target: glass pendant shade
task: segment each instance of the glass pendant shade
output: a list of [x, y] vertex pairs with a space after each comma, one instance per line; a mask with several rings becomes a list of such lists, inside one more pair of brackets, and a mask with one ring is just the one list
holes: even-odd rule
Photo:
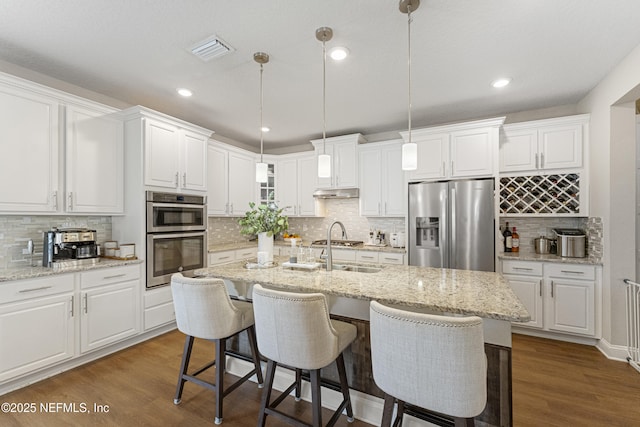
[[262, 162], [258, 162], [257, 164], [256, 162], [256, 182], [259, 183], [267, 183], [268, 179], [268, 167], [267, 163]]
[[402, 144], [402, 170], [417, 170], [417, 144], [412, 142]]
[[320, 154], [318, 157], [318, 177], [323, 178], [331, 178], [331, 159], [330, 155], [326, 154]]

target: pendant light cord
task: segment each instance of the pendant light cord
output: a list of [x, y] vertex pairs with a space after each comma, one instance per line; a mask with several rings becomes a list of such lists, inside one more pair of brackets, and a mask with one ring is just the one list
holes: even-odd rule
[[323, 40], [323, 154], [326, 154], [326, 41]]
[[260, 162], [263, 163], [263, 137], [264, 133], [263, 120], [263, 65], [261, 62], [260, 67], [260, 152], [261, 156], [260, 158]]
[[411, 15], [411, 6], [410, 2], [407, 6], [408, 26], [408, 142], [411, 143], [412, 141], [411, 133], [412, 125], [412, 116], [411, 111], [412, 107], [411, 82], [411, 24], [412, 20]]

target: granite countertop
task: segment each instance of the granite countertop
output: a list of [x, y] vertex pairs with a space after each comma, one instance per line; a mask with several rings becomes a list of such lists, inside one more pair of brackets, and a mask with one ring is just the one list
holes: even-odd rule
[[0, 269], [0, 282], [29, 279], [46, 276], [98, 269], [101, 268], [109, 268], [143, 263], [145, 261], [140, 259], [130, 260], [119, 260], [100, 258], [100, 261], [95, 264], [71, 266], [59, 268], [35, 267], [25, 267]]
[[421, 267], [402, 265], [383, 265], [381, 271], [374, 273], [362, 273], [334, 270], [330, 272], [321, 269], [309, 271], [293, 270], [281, 266], [286, 257], [275, 257], [277, 267], [261, 269], [246, 269], [243, 262], [238, 262], [196, 270], [196, 276], [214, 277], [249, 283], [258, 283], [292, 291], [313, 292], [364, 300], [376, 300], [390, 304], [396, 304], [441, 312], [463, 314], [508, 321], [525, 322], [530, 319], [529, 313], [513, 292], [508, 282], [499, 273]]
[[498, 254], [498, 258], [505, 260], [514, 260], [529, 261], [548, 262], [567, 263], [574, 264], [597, 265], [602, 265], [602, 260], [590, 257], [580, 258], [561, 257], [555, 254], [538, 254], [534, 252], [526, 251], [521, 251], [517, 253], [510, 253], [504, 252]]
[[[389, 246], [372, 246], [361, 244], [354, 246], [344, 246], [332, 245], [332, 249], [358, 250], [361, 251], [388, 252], [395, 253], [407, 253], [406, 248], [396, 248]], [[246, 248], [257, 247], [257, 241], [240, 241], [242, 242], [225, 243], [212, 245], [208, 247], [208, 252], [211, 253], [221, 252], [229, 250], [244, 249]], [[281, 247], [290, 247], [291, 243], [280, 240], [275, 240], [273, 245]], [[310, 247], [312, 242], [303, 240], [302, 242], [298, 242], [297, 246]], [[313, 245], [313, 247], [321, 248], [325, 246], [322, 245]]]

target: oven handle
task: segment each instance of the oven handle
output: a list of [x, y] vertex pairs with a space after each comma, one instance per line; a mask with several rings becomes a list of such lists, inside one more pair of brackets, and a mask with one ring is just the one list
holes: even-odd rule
[[204, 204], [200, 204], [178, 203], [174, 203], [152, 202], [146, 202], [152, 207], [167, 207], [186, 208], [190, 208], [201, 209], [206, 205]]
[[195, 232], [189, 232], [167, 233], [148, 233], [147, 236], [153, 240], [171, 238], [175, 238], [198, 237], [206, 235], [206, 230]]

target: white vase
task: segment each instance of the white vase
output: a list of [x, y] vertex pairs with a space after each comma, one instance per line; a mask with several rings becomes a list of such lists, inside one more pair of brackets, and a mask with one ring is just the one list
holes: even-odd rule
[[266, 262], [271, 263], [273, 262], [273, 258], [274, 236], [272, 235], [268, 237], [267, 232], [258, 233], [258, 253], [262, 252], [266, 253]]

